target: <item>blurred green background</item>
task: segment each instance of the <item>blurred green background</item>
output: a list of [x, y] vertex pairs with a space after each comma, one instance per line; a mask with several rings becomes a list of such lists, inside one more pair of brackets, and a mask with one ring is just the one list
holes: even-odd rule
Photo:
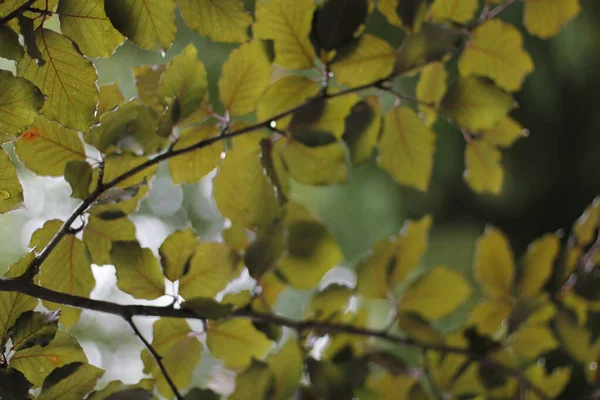
[[[423, 265], [446, 264], [469, 275], [475, 240], [489, 222], [507, 233], [517, 257], [524, 252], [529, 242], [544, 233], [563, 229], [567, 231], [578, 216], [600, 191], [600, 47], [600, 1], [582, 0], [582, 13], [551, 40], [543, 41], [524, 34], [526, 48], [531, 54], [536, 67], [516, 97], [520, 107], [511, 115], [531, 133], [504, 153], [505, 180], [503, 193], [498, 196], [476, 194], [467, 187], [463, 179], [465, 142], [461, 133], [443, 121], [436, 123], [437, 149], [432, 183], [428, 194], [398, 186], [372, 162], [353, 170], [348, 184], [331, 187], [312, 187], [294, 184], [294, 196], [308, 205], [323, 218], [341, 245], [347, 266], [354, 266], [375, 240], [397, 233], [405, 220], [431, 213], [435, 218], [430, 243]], [[155, 251], [169, 232], [185, 227], [189, 219], [204, 240], [218, 240], [223, 224], [211, 197], [211, 175], [197, 184], [174, 188], [165, 168], [161, 168], [150, 194], [134, 218], [140, 242]], [[26, 252], [29, 236], [49, 218], [66, 218], [77, 203], [68, 198], [70, 190], [62, 180], [38, 177], [21, 167], [20, 171], [25, 190], [27, 209], [0, 216], [0, 269], [4, 269]], [[176, 41], [164, 59], [160, 54], [144, 51], [128, 43], [119, 48], [111, 58], [95, 60], [101, 84], [118, 81], [126, 98], [134, 96], [135, 92], [130, 67], [141, 64], [165, 63], [191, 42], [195, 44], [208, 72], [210, 96], [216, 103], [220, 67], [234, 46], [215, 43], [192, 32], [180, 20]], [[129, 328], [116, 318], [85, 312], [76, 331], [93, 363], [109, 370], [103, 379], [123, 379], [131, 383], [141, 376], [141, 363], [137, 357], [141, 348], [133, 335], [120, 335]], [[132, 298], [114, 289], [114, 270], [106, 266], [93, 269], [99, 283], [93, 295], [99, 298], [109, 297], [131, 302]], [[374, 14], [366, 29], [398, 46], [405, 33], [390, 25], [380, 14]], [[214, 364], [207, 355], [196, 377], [201, 384], [209, 373], [214, 385], [227, 385], [227, 371], [210, 369]], [[307, 294], [288, 290], [281, 300], [280, 308], [291, 315], [300, 313]], [[522, 6], [515, 6], [504, 13], [502, 17], [522, 29]], [[397, 84], [403, 90], [413, 90], [414, 79], [407, 79]], [[151, 320], [145, 320], [142, 327], [145, 333], [151, 332]], [[342, 274], [338, 269], [337, 276], [352, 280], [351, 274]]]

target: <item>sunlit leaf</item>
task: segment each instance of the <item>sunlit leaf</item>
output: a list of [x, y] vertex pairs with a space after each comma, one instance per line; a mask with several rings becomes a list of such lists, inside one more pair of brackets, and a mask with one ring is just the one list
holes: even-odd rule
[[0, 57], [16, 61], [20, 61], [24, 55], [24, 50], [19, 41], [19, 35], [13, 30], [7, 26], [0, 26]]
[[251, 358], [261, 359], [272, 346], [272, 342], [261, 332], [256, 329], [249, 320], [239, 318], [235, 318], [224, 322], [215, 322], [210, 324], [207, 329], [206, 344], [213, 356], [223, 361], [227, 367], [236, 369], [247, 367], [251, 362]]
[[425, 66], [422, 70], [420, 74], [416, 89], [416, 96], [418, 100], [427, 104], [420, 104], [419, 109], [424, 115], [423, 122], [430, 127], [435, 122], [437, 115], [433, 108], [437, 108], [437, 106], [444, 96], [447, 89], [447, 78], [448, 74], [442, 62], [434, 62]]
[[541, 326], [525, 326], [519, 328], [516, 332], [512, 334], [509, 340], [512, 347], [519, 356], [527, 360], [534, 360], [544, 353], [552, 350], [558, 347], [559, 343], [554, 337], [551, 330], [549, 328]]
[[165, 285], [163, 276], [158, 261], [150, 249], [143, 248], [136, 242], [114, 242], [110, 252], [110, 259], [115, 266], [117, 279], [117, 286], [122, 290], [137, 298], [148, 299], [154, 299], [160, 297], [165, 294]]
[[510, 146], [518, 139], [528, 136], [528, 131], [524, 129], [515, 121], [509, 117], [503, 119], [495, 126], [482, 132], [481, 135], [485, 141], [496, 146], [505, 148]]
[[384, 400], [406, 400], [410, 399], [409, 394], [411, 389], [417, 382], [416, 378], [408, 374], [402, 374], [394, 375], [388, 371], [383, 371], [377, 375], [373, 374], [368, 376], [366, 386], [379, 395], [379, 399]]
[[492, 336], [500, 329], [502, 324], [507, 321], [512, 311], [512, 305], [506, 301], [500, 301], [496, 299], [484, 299], [476, 304], [469, 315], [469, 323], [473, 324], [482, 335]]
[[275, 53], [275, 63], [285, 68], [305, 69], [313, 66], [316, 55], [309, 39], [309, 34], [311, 30], [313, 15], [316, 6], [314, 2], [310, 1], [284, 0], [267, 0], [256, 3], [256, 21], [253, 27], [254, 36], [258, 39], [270, 39], [274, 41]]
[[[317, 83], [305, 77], [294, 75], [282, 77], [267, 87], [259, 101], [257, 111], [257, 116], [260, 121], [264, 121], [285, 111], [289, 110], [302, 104], [308, 99], [316, 95], [319, 90]], [[291, 115], [284, 118], [278, 119], [276, 123], [277, 128], [284, 129], [288, 126], [292, 116]]]
[[164, 240], [159, 249], [160, 256], [164, 274], [169, 280], [173, 282], [179, 279], [185, 271], [186, 267], [189, 267], [188, 263], [195, 252], [196, 248], [199, 243], [199, 237], [189, 228], [185, 230], [176, 231], [171, 234]]
[[159, 50], [165, 52], [171, 45], [175, 37], [176, 31], [176, 25], [174, 12], [175, 8], [175, 0], [105, 0], [104, 3], [106, 13], [114, 27], [139, 47], [150, 50]]
[[378, 9], [387, 19], [390, 24], [403, 28], [409, 33], [415, 33], [420, 31], [431, 4], [431, 0], [380, 0], [378, 3]]
[[24, 199], [23, 190], [14, 165], [8, 154], [5, 150], [0, 148], [0, 214], [24, 207]]
[[218, 84], [220, 98], [224, 106], [229, 112], [231, 116], [239, 116], [254, 111], [262, 94], [268, 85], [271, 72], [271, 66], [263, 47], [259, 41], [255, 41], [244, 44], [231, 52], [227, 61], [223, 64], [222, 71]]
[[574, 224], [572, 229], [580, 246], [586, 246], [594, 240], [596, 230], [600, 224], [600, 197], [596, 197], [590, 205], [587, 206], [584, 212], [577, 220]]
[[316, 16], [316, 26], [315, 33], [317, 41], [320, 47], [327, 51], [337, 49], [352, 39], [355, 33], [364, 21], [367, 16], [368, 8], [366, 0], [326, 0]]
[[235, 392], [228, 398], [232, 400], [263, 400], [265, 397], [272, 384], [273, 378], [272, 372], [267, 365], [261, 362], [253, 361], [249, 367], [243, 372], [237, 375], [235, 386]]
[[300, 384], [304, 363], [303, 354], [300, 348], [299, 343], [295, 340], [291, 339], [276, 353], [269, 356], [267, 363], [274, 376], [274, 387], [273, 400], [287, 400], [293, 394]]
[[40, 400], [54, 400], [58, 399], [65, 400], [77, 400], [81, 399], [95, 387], [97, 382], [103, 375], [105, 371], [90, 364], [80, 364], [72, 374], [52, 385], [44, 388], [37, 399]]
[[496, 194], [500, 193], [504, 179], [504, 171], [501, 164], [501, 160], [502, 156], [500, 151], [485, 141], [477, 139], [467, 143], [465, 154], [465, 165], [464, 178], [471, 188], [477, 192], [490, 192]]
[[465, 23], [473, 19], [475, 13], [479, 7], [479, 2], [476, 0], [435, 0], [431, 8], [432, 17], [437, 20], [446, 20], [461, 23]]
[[11, 339], [12, 343], [11, 350], [19, 350], [31, 347], [35, 345], [39, 345], [43, 347], [49, 344], [55, 336], [58, 326], [59, 312], [39, 312], [27, 311], [21, 315], [12, 329]]
[[[534, 363], [526, 370], [524, 375], [528, 379], [545, 393], [548, 398], [556, 398], [563, 390], [567, 385], [571, 376], [572, 366], [567, 366], [554, 368], [549, 375], [546, 371], [546, 367], [540, 363]], [[526, 391], [527, 400], [543, 400], [539, 396], [530, 389]]]
[[512, 294], [512, 286], [514, 281], [515, 271], [514, 257], [508, 241], [504, 234], [497, 229], [491, 226], [487, 226], [484, 235], [477, 240], [474, 258], [474, 268], [475, 278], [489, 295], [502, 299]]
[[14, 77], [10, 72], [4, 70], [0, 70], [0, 143], [4, 143], [16, 139], [20, 133], [26, 130], [34, 121], [38, 113], [44, 104], [44, 96], [38, 88], [26, 80], [21, 78]]
[[[519, 90], [526, 75], [532, 72], [534, 67], [530, 56], [523, 48], [523, 39], [521, 33], [514, 27], [498, 19], [488, 21], [474, 29], [471, 39], [466, 42], [466, 46], [459, 59], [458, 64], [459, 71], [462, 76], [477, 75], [488, 77], [494, 80], [500, 88], [510, 91]], [[498, 40], [500, 36], [502, 40]]]
[[406, 107], [396, 107], [385, 113], [383, 131], [378, 145], [379, 155], [377, 159], [379, 166], [385, 170], [398, 182], [415, 188], [424, 191], [428, 190], [433, 167], [433, 158], [435, 142], [435, 136], [433, 132], [417, 115], [414, 111]]
[[[192, 183], [196, 183], [219, 165], [221, 152], [223, 148], [219, 142], [175, 157], [171, 157], [168, 161], [169, 170], [173, 179], [173, 184]], [[208, 125], [194, 126], [184, 129], [180, 133], [180, 138], [177, 143], [173, 146], [173, 150], [178, 150], [203, 141], [218, 135], [219, 131], [217, 127]]]
[[521, 297], [531, 297], [536, 295], [542, 288], [551, 274], [553, 270], [554, 261], [558, 254], [559, 248], [559, 240], [557, 236], [553, 234], [547, 234], [530, 244], [523, 260], [523, 271], [521, 275], [518, 287], [518, 292]]
[[48, 29], [43, 28], [36, 31], [35, 36], [36, 42], [41, 52], [43, 59], [47, 61], [44, 65], [38, 65], [36, 60], [27, 55], [22, 59], [17, 68], [18, 75], [27, 79], [40, 88], [47, 98], [41, 111], [42, 114], [66, 127], [86, 132], [95, 114], [98, 100], [98, 89], [96, 85], [97, 75], [96, 70], [92, 63], [79, 53], [74, 44], [66, 37]]
[[135, 232], [135, 227], [129, 218], [121, 218], [110, 220], [104, 220], [95, 216], [91, 216], [83, 231], [83, 240], [89, 250], [91, 257], [93, 263], [99, 265], [111, 264], [110, 253], [113, 242], [124, 241], [133, 241], [136, 239]]
[[[152, 346], [161, 357], [164, 366], [176, 387], [180, 389], [189, 386], [193, 371], [200, 361], [203, 347], [201, 342], [195, 337], [191, 335], [192, 331], [187, 322], [183, 319], [169, 318], [162, 318], [153, 323], [153, 335]], [[158, 391], [167, 398], [174, 398], [172, 390], [154, 359], [147, 349], [143, 349], [141, 355], [144, 366], [144, 373], [149, 373], [155, 378]]]
[[188, 26], [203, 36], [207, 36], [217, 42], [245, 42], [248, 36], [247, 30], [252, 21], [251, 15], [244, 10], [244, 3], [240, 0], [177, 0], [183, 17]]
[[580, 7], [579, 0], [526, 0], [524, 10], [524, 24], [529, 33], [543, 39], [556, 35], [561, 27], [575, 17], [580, 11]]

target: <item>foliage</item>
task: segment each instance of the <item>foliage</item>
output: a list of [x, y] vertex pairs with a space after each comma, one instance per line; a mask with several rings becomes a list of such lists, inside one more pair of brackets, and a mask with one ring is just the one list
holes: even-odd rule
[[[474, 191], [500, 193], [503, 181], [502, 152], [527, 132], [508, 114], [516, 105], [513, 97], [535, 65], [524, 46], [522, 32], [499, 17], [517, 1], [435, 0], [259, 0], [249, 8], [240, 0], [8, 0], [0, 2], [0, 56], [16, 62], [16, 75], [0, 70], [0, 214], [23, 208], [23, 193], [14, 157], [39, 176], [65, 177], [80, 204], [66, 220], [51, 219], [31, 235], [30, 251], [0, 279], [2, 353], [0, 360], [0, 398], [14, 399], [221, 398], [191, 379], [205, 349], [237, 375], [233, 399], [345, 398], [378, 399], [467, 398], [555, 399], [564, 391], [574, 370], [583, 371], [590, 387], [597, 386], [600, 343], [587, 328], [591, 314], [600, 308], [595, 267], [599, 261], [600, 200], [595, 200], [575, 223], [569, 237], [550, 233], [534, 241], [518, 263], [504, 234], [490, 225], [476, 243], [472, 280], [443, 265], [421, 268], [433, 219], [428, 215], [407, 222], [398, 234], [378, 241], [356, 267], [356, 285], [321, 284], [323, 277], [343, 260], [342, 252], [326, 225], [291, 194], [290, 181], [313, 185], [346, 183], [351, 168], [372, 159], [398, 183], [427, 192], [432, 177], [438, 120], [452, 123], [465, 139], [465, 180]], [[229, 224], [220, 242], [201, 242], [192, 228], [173, 232], [161, 245], [157, 256], [138, 242], [131, 216], [138, 208], [164, 161], [175, 184], [196, 183], [214, 171], [214, 200]], [[209, 98], [209, 76], [193, 44], [166, 64], [134, 67], [138, 97], [126, 100], [115, 83], [98, 87], [93, 58], [109, 57], [126, 39], [143, 49], [165, 52], [176, 35], [175, 9], [190, 28], [214, 41], [239, 44], [229, 55], [216, 82], [218, 96]], [[105, 371], [91, 364], [71, 331], [84, 308], [123, 317], [146, 347], [141, 356], [147, 378], [132, 386], [114, 380], [103, 388], [95, 387]], [[546, 39], [579, 13], [578, 0], [525, 0], [524, 26], [531, 35]], [[118, 288], [137, 299], [151, 300], [167, 295], [167, 286], [176, 287], [171, 306], [125, 305], [88, 298], [96, 284], [91, 264], [115, 266]], [[279, 296], [287, 286], [313, 291], [304, 319], [292, 320], [273, 311]], [[398, 48], [363, 28], [377, 13], [407, 34]], [[379, 303], [389, 308], [389, 321], [383, 328], [370, 322], [370, 306]], [[133, 317], [155, 317], [152, 341], [145, 340]], [[228, 285], [246, 270], [252, 278], [253, 288], [237, 292]], [[419, 349], [414, 361], [397, 357], [397, 346]], [[396, 89], [403, 81], [416, 83], [415, 95]], [[445, 329], [444, 318], [460, 316], [460, 327]], [[48, 28], [48, 20], [58, 16], [60, 31]], [[544, 362], [558, 356], [569, 360], [559, 365]], [[193, 318], [203, 322], [200, 332], [188, 324]]]

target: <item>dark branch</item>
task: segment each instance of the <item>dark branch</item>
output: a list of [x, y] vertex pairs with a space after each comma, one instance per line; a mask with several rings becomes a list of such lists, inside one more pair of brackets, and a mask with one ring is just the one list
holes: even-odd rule
[[36, 0], [29, 0], [8, 14], [1, 18], [0, 19], [0, 26], [2, 26], [6, 24], [13, 19], [16, 18], [29, 8]]

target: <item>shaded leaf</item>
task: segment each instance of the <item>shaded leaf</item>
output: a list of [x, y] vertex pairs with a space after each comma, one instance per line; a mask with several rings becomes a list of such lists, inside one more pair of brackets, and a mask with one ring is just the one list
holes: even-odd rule
[[421, 343], [434, 344], [444, 344], [444, 339], [441, 333], [437, 330], [427, 321], [418, 315], [413, 313], [400, 311], [396, 317], [399, 326], [408, 337]]
[[345, 121], [345, 126], [343, 139], [350, 151], [351, 160], [353, 164], [361, 164], [367, 161], [371, 156], [377, 143], [381, 129], [382, 119], [380, 113], [380, 107], [378, 98], [374, 96], [369, 96], [354, 105]]
[[0, 148], [0, 214], [1, 214], [24, 207], [24, 199], [23, 190], [14, 165], [8, 154], [4, 149]]
[[428, 11], [431, 4], [431, 0], [379, 0], [378, 7], [380, 11], [387, 19], [390, 24], [403, 28], [409, 33], [415, 33], [420, 31]]
[[378, 395], [380, 400], [407, 400], [413, 398], [408, 395], [412, 388], [418, 381], [412, 376], [408, 374], [400, 374], [394, 375], [388, 371], [383, 371], [376, 375], [372, 374], [367, 378], [366, 385], [369, 388]]
[[111, 264], [110, 252], [112, 247], [112, 242], [125, 241], [132, 241], [136, 240], [135, 227], [129, 218], [121, 218], [110, 220], [104, 220], [95, 216], [90, 216], [88, 222], [83, 231], [83, 240], [89, 250], [91, 257], [93, 263], [99, 265]]
[[217, 42], [245, 42], [248, 37], [247, 29], [252, 22], [252, 18], [250, 14], [244, 11], [244, 3], [240, 0], [178, 0], [182, 15], [187, 25], [201, 35], [206, 36]]
[[179, 279], [186, 271], [189, 267], [189, 263], [196, 250], [196, 248], [199, 243], [199, 239], [190, 227], [188, 229], [173, 232], [164, 240], [159, 249], [159, 252], [164, 275], [171, 281], [174, 282]]
[[68, 161], [65, 167], [64, 174], [64, 178], [69, 184], [72, 190], [71, 197], [84, 200], [89, 194], [89, 188], [93, 174], [93, 170], [90, 164], [85, 161], [79, 160]]
[[287, 249], [288, 236], [283, 223], [282, 218], [275, 218], [271, 224], [259, 227], [255, 240], [247, 247], [244, 257], [244, 261], [251, 277], [258, 280], [268, 271], [272, 269], [284, 255]]
[[112, 84], [108, 84], [99, 86], [99, 100], [98, 109], [95, 121], [97, 122], [102, 115], [108, 111], [112, 110], [119, 106], [121, 103], [125, 102], [123, 95], [119, 87], [119, 82], [113, 82]]
[[515, 272], [514, 257], [508, 241], [503, 233], [497, 229], [491, 226], [487, 226], [484, 235], [479, 238], [476, 243], [476, 249], [474, 257], [474, 266], [475, 278], [489, 295], [500, 299], [505, 298], [511, 295]]
[[17, 400], [30, 399], [32, 398], [28, 391], [32, 385], [20, 372], [11, 367], [0, 370], [0, 397], [4, 400]]
[[[353, 94], [327, 99], [321, 99], [310, 104], [297, 111], [294, 115], [290, 124], [289, 128], [292, 132], [294, 137], [302, 141], [306, 144], [313, 145], [326, 144], [333, 141], [332, 135], [336, 139], [341, 139], [344, 133], [346, 119], [355, 104], [360, 100], [357, 95]], [[321, 137], [326, 137], [323, 141]]]
[[273, 378], [271, 371], [267, 365], [261, 362], [253, 361], [249, 367], [243, 372], [237, 375], [235, 386], [235, 392], [228, 398], [232, 400], [261, 400], [265, 399], [272, 384]]
[[566, 311], [562, 310], [556, 314], [554, 322], [555, 331], [558, 338], [562, 344], [562, 348], [565, 351], [576, 360], [585, 363], [591, 351], [592, 342], [592, 333], [584, 326], [577, 325], [577, 321]]
[[319, 10], [316, 17], [316, 37], [320, 46], [327, 51], [333, 50], [338, 48], [352, 39], [354, 34], [365, 20], [368, 13], [367, 0], [327, 0]]
[[105, 371], [90, 364], [81, 364], [72, 374], [52, 385], [44, 388], [37, 399], [40, 400], [54, 400], [58, 399], [65, 400], [80, 400], [96, 386], [97, 380], [101, 378]]
[[501, 192], [504, 179], [504, 171], [501, 164], [502, 155], [497, 149], [484, 140], [473, 140], [467, 144], [465, 152], [465, 170], [463, 176], [471, 188], [477, 192], [489, 192], [497, 194]]
[[510, 336], [510, 344], [516, 353], [521, 357], [527, 360], [535, 360], [544, 353], [548, 352], [558, 347], [559, 343], [554, 337], [551, 330], [549, 328], [541, 326], [525, 326], [520, 328]]
[[204, 389], [194, 388], [187, 393], [184, 398], [186, 400], [220, 400], [221, 396], [209, 389]]
[[10, 350], [19, 350], [39, 345], [43, 347], [50, 343], [55, 336], [58, 326], [59, 312], [39, 312], [27, 311], [21, 315], [14, 326], [11, 336], [12, 345]]
[[529, 33], [542, 39], [546, 39], [557, 34], [560, 28], [576, 16], [580, 11], [580, 7], [579, 0], [562, 0], [558, 1], [548, 0], [525, 0], [524, 17], [524, 24]]
[[181, 308], [193, 311], [198, 316], [204, 319], [222, 319], [232, 314], [234, 307], [232, 304], [222, 304], [211, 298], [203, 297], [194, 297], [182, 303]]
[[299, 386], [303, 371], [304, 360], [304, 356], [298, 343], [293, 339], [286, 342], [284, 346], [276, 353], [270, 355], [266, 361], [274, 377], [274, 387], [273, 400], [286, 400], [290, 398]]
[[353, 297], [354, 293], [353, 289], [345, 285], [339, 284], [330, 284], [313, 295], [305, 311], [304, 316], [307, 319], [316, 319], [326, 321], [338, 318], [346, 312], [349, 306], [350, 299]]
[[0, 57], [5, 58], [10, 60], [19, 61], [23, 58], [24, 54], [24, 50], [19, 41], [19, 35], [13, 30], [7, 26], [0, 26]]
[[135, 66], [132, 68], [136, 89], [140, 100], [147, 105], [157, 114], [161, 113], [164, 107], [158, 94], [159, 86], [161, 78], [167, 67], [166, 63], [156, 65], [147, 65]]
[[541, 290], [553, 271], [554, 261], [558, 254], [560, 245], [558, 237], [554, 234], [546, 234], [529, 245], [522, 264], [523, 269], [518, 286], [518, 292], [520, 297], [532, 297], [538, 294]]
[[[221, 152], [223, 148], [221, 143], [215, 143], [178, 156], [169, 158], [168, 162], [169, 170], [173, 179], [173, 184], [191, 183], [195, 183], [204, 177], [219, 165]], [[184, 129], [180, 133], [180, 138], [177, 143], [172, 147], [174, 151], [184, 148], [214, 137], [218, 135], [219, 131], [217, 127], [208, 125], [194, 126]]]
[[164, 279], [158, 261], [153, 255], [151, 250], [146, 248], [141, 248], [137, 242], [114, 242], [110, 254], [110, 259], [115, 266], [117, 279], [117, 286], [122, 290], [137, 298], [148, 299], [155, 299], [165, 294], [165, 286]]
[[93, 392], [86, 400], [148, 400], [152, 399], [152, 391], [154, 387], [154, 381], [151, 379], [145, 378], [147, 379], [142, 379], [136, 384], [125, 384], [121, 381], [111, 381], [106, 387], [101, 390]]
[[473, 19], [475, 13], [479, 7], [479, 2], [476, 0], [435, 0], [431, 8], [432, 17], [436, 20], [446, 20], [461, 23], [463, 24]]

